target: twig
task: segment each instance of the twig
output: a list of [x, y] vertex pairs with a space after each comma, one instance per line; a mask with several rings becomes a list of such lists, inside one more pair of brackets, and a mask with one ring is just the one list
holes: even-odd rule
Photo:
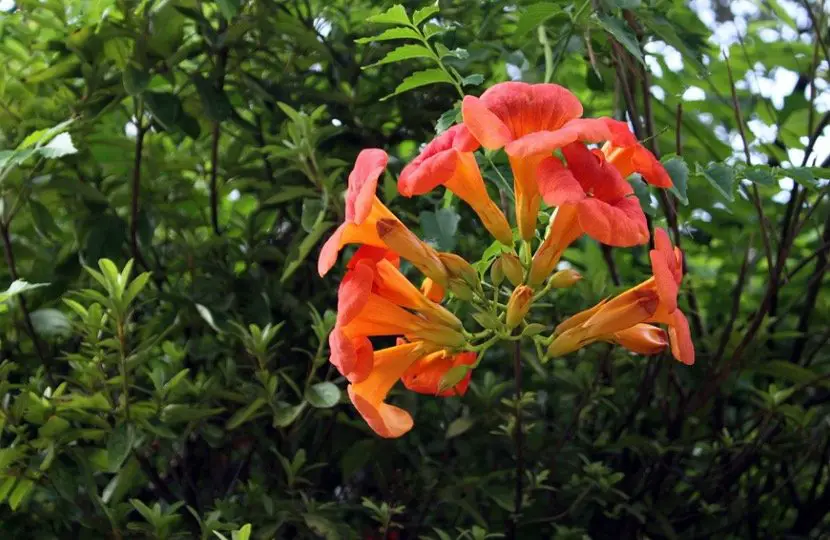
[[[751, 156], [749, 145], [744, 126], [744, 122], [737, 94], [730, 62], [728, 54], [724, 54], [724, 59], [727, 69], [736, 122], [743, 145], [744, 152], [747, 165], [751, 165]], [[772, 252], [767, 226], [767, 221], [761, 203], [760, 195], [756, 184], [752, 182], [752, 190], [750, 198], [754, 205], [758, 215], [762, 239], [765, 255], [767, 259], [769, 273], [771, 278], [773, 277], [774, 267]]]
[[[809, 284], [805, 298], [804, 305], [800, 311], [799, 322], [798, 320], [797, 331], [802, 334], [794, 343], [790, 361], [797, 364], [800, 360], [807, 342], [808, 338], [807, 332], [809, 328], [810, 317], [818, 299], [824, 275], [828, 267], [828, 256], [826, 251], [823, 250], [817, 255], [815, 268]], [[826, 244], [830, 243], [830, 215], [825, 221], [822, 242]]]
[[675, 151], [678, 156], [682, 156], [682, 139], [681, 135], [682, 129], [683, 107], [682, 102], [678, 102], [676, 109], [676, 117], [675, 140]]
[[147, 271], [151, 270], [140, 249], [138, 235], [138, 217], [140, 206], [141, 172], [144, 139], [147, 127], [143, 124], [143, 114], [144, 106], [143, 99], [139, 97], [136, 101], [135, 119], [135, 123], [137, 130], [135, 144], [131, 190], [130, 231], [130, 246], [132, 257]]
[[612, 251], [612, 247], [601, 243], [601, 248], [602, 254], [608, 268], [609, 272], [612, 282], [615, 286], [620, 286], [621, 283], [618, 271], [614, 260]]
[[[47, 356], [37, 335], [34, 328], [29, 310], [23, 294], [17, 296], [26, 330], [33, 342], [35, 351], [43, 364], [48, 368], [47, 363]], [[10, 223], [4, 222], [0, 219], [0, 234], [3, 244], [5, 257], [11, 278], [15, 281], [19, 279], [16, 263], [9, 232]]]
[[514, 514], [510, 521], [508, 533], [508, 538], [513, 539], [517, 539], [517, 527], [523, 498], [522, 493], [522, 479], [524, 472], [522, 411], [521, 398], [522, 400], [522, 375], [521, 352], [521, 340], [517, 340], [514, 344], [514, 359], [515, 399], [515, 418], [514, 435], [516, 455], [515, 472], [515, 485]]
[[712, 358], [710, 368], [715, 367], [722, 357], [728, 344], [735, 323], [739, 314], [740, 300], [745, 286], [748, 273], [750, 254], [752, 240], [751, 238], [747, 245], [742, 263], [732, 295], [732, 303], [730, 317], [721, 335], [720, 341], [715, 353]]

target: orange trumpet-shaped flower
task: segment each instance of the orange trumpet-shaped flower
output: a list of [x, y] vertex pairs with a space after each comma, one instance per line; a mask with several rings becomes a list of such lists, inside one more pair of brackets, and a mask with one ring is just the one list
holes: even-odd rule
[[467, 373], [462, 379], [451, 388], [442, 391], [439, 387], [443, 377], [451, 369], [463, 365], [472, 366], [476, 360], [476, 354], [472, 352], [465, 352], [453, 354], [432, 344], [422, 341], [408, 342], [399, 339], [396, 346], [376, 351], [373, 356], [373, 366], [368, 376], [361, 381], [350, 384], [348, 393], [352, 402], [370, 427], [379, 435], [386, 438], [400, 437], [413, 427], [413, 420], [409, 413], [395, 406], [385, 403], [386, 396], [400, 378], [407, 389], [420, 393], [446, 397], [465, 394], [472, 372]]
[[425, 275], [443, 287], [448, 285], [450, 277], [446, 268], [439, 257], [438, 253], [430, 246], [421, 240], [397, 219], [380, 219], [375, 226], [378, 237], [391, 249], [410, 262]]
[[364, 380], [349, 385], [348, 394], [355, 407], [373, 431], [382, 437], [389, 438], [399, 437], [409, 431], [414, 424], [411, 415], [401, 408], [385, 403], [386, 396], [394, 385], [418, 359], [440, 350], [439, 346], [421, 341], [401, 344], [374, 352], [372, 369]]
[[329, 338], [332, 364], [353, 383], [359, 381], [367, 376], [371, 367], [372, 346], [367, 336], [402, 335], [455, 347], [463, 345], [462, 324], [453, 314], [427, 297], [403, 276], [397, 268], [397, 258], [393, 253], [368, 246], [362, 246], [348, 263], [349, 270], [344, 277], [339, 288], [337, 323]]
[[335, 231], [322, 247], [318, 261], [318, 272], [322, 277], [334, 266], [340, 249], [347, 244], [357, 243], [383, 248], [387, 247], [379, 236], [376, 227], [377, 222], [382, 219], [398, 221], [394, 214], [375, 196], [378, 179], [386, 167], [388, 156], [382, 149], [365, 149], [359, 154], [354, 167], [349, 176], [347, 192], [345, 221]]
[[682, 254], [678, 248], [673, 248], [667, 233], [662, 229], [655, 229], [655, 249], [650, 252], [653, 273], [653, 277], [614, 298], [575, 315], [558, 326], [548, 352], [554, 356], [566, 354], [598, 340], [614, 340], [613, 336], [643, 323], [667, 324], [671, 350], [676, 359], [688, 365], [694, 364], [695, 354], [687, 319], [677, 307], [677, 296], [682, 276]]
[[[461, 104], [464, 123], [473, 135], [487, 149], [498, 149], [514, 143], [533, 133], [557, 131], [569, 121], [582, 116], [582, 106], [577, 98], [563, 87], [553, 84], [540, 84], [534, 85], [518, 82], [507, 82], [493, 86], [482, 94], [480, 98], [466, 96]], [[535, 233], [537, 215], [541, 201], [535, 178], [536, 167], [550, 150], [516, 157], [507, 151], [513, 172], [517, 220], [521, 236], [526, 240], [532, 239]]]
[[472, 366], [476, 361], [476, 352], [462, 352], [453, 354], [443, 350], [420, 358], [407, 369], [402, 378], [405, 388], [418, 393], [447, 397], [464, 395], [468, 387], [473, 370], [468, 371], [460, 381], [452, 387], [444, 390], [440, 389], [441, 380], [450, 369], [463, 365]]
[[591, 151], [583, 143], [573, 143], [563, 147], [562, 152], [567, 161], [567, 169], [557, 157], [546, 157], [538, 167], [539, 186], [545, 203], [560, 207], [553, 219], [549, 233], [534, 257], [529, 283], [534, 286], [540, 284], [552, 271], [566, 247], [584, 232], [596, 240], [612, 246], [627, 247], [647, 242], [649, 235], [646, 218], [630, 184], [623, 179], [618, 171], [605, 160], [603, 154], [597, 150]]
[[635, 171], [643, 173], [645, 180], [661, 187], [671, 187], [671, 179], [654, 156], [638, 143], [625, 123], [608, 118], [582, 119], [582, 106], [574, 95], [562, 87], [554, 84], [531, 84], [516, 82], [506, 82], [494, 86], [484, 92], [480, 98], [465, 96], [462, 105], [463, 122], [483, 147], [490, 149], [505, 148], [513, 170], [517, 217], [521, 236], [527, 241], [533, 237], [540, 198], [535, 179], [536, 169], [541, 161], [557, 149], [577, 141], [594, 143], [608, 141], [605, 150], [613, 164], [625, 177]]
[[488, 194], [473, 152], [478, 149], [479, 144], [464, 125], [456, 125], [432, 140], [415, 159], [404, 168], [399, 177], [398, 186], [399, 192], [405, 196], [421, 195], [430, 191], [439, 185], [443, 185], [469, 204], [478, 215], [486, 228], [496, 239], [505, 244], [512, 245], [513, 241], [512, 232], [504, 215]]

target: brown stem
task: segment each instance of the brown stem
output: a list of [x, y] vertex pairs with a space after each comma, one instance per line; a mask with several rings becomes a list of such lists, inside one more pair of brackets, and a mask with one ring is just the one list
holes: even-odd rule
[[130, 248], [133, 259], [145, 269], [149, 271], [150, 268], [140, 249], [138, 235], [138, 216], [140, 208], [141, 169], [144, 140], [146, 129], [143, 123], [143, 101], [139, 98], [136, 105], [135, 121], [137, 130], [136, 136], [131, 187], [130, 230]]
[[[218, 214], [218, 177], [219, 155], [219, 145], [221, 132], [220, 127], [220, 122], [214, 122], [212, 130], [211, 149], [210, 192], [210, 208], [211, 224], [214, 232], [217, 236], [222, 234], [219, 227]], [[216, 88], [219, 92], [223, 92], [228, 54], [228, 48], [221, 48], [217, 54], [216, 67], [217, 73]], [[221, 27], [225, 26], [224, 19]]]
[[515, 399], [515, 417], [514, 438], [516, 454], [515, 471], [515, 487], [514, 512], [509, 525], [508, 538], [513, 539], [517, 539], [517, 527], [523, 499], [522, 492], [522, 480], [524, 473], [523, 438], [522, 413], [521, 399], [522, 389], [521, 340], [516, 340], [514, 347], [514, 359]]
[[[820, 250], [816, 258], [816, 265], [807, 290], [804, 305], [800, 311], [800, 315], [797, 327], [797, 330], [801, 335], [794, 344], [790, 360], [794, 363], [799, 363], [808, 339], [807, 332], [809, 328], [810, 317], [818, 299], [824, 275], [828, 267], [828, 255], [826, 250]], [[830, 240], [830, 215], [825, 221], [822, 242], [826, 245]]]
[[620, 279], [613, 256], [612, 250], [611, 246], [601, 244], [601, 248], [602, 254], [608, 268], [609, 272], [612, 282], [615, 286], [619, 286], [621, 283]]
[[[768, 269], [771, 278], [773, 277], [774, 267], [772, 252], [767, 226], [767, 221], [761, 203], [760, 195], [756, 184], [752, 183], [750, 197], [758, 215], [759, 222], [764, 250], [768, 265]], [[747, 138], [744, 126], [744, 122], [737, 94], [730, 62], [728, 55], [724, 55], [724, 59], [727, 69], [736, 122], [743, 145], [744, 152], [747, 165], [751, 165], [751, 155]]]
[[732, 303], [730, 317], [721, 335], [719, 344], [710, 364], [710, 368], [718, 365], [724, 353], [729, 341], [735, 323], [739, 314], [740, 300], [745, 286], [748, 273], [751, 246], [753, 241], [750, 239], [747, 245], [737, 281], [732, 294]]
[[[30, 337], [34, 345], [35, 350], [42, 363], [47, 367], [47, 354], [43, 349], [41, 343], [36, 334], [26, 300], [22, 294], [17, 297], [26, 330]], [[9, 223], [4, 223], [0, 220], [0, 235], [2, 239], [6, 261], [13, 281], [19, 280], [19, 276], [16, 265], [16, 261], [11, 243], [9, 231]]]

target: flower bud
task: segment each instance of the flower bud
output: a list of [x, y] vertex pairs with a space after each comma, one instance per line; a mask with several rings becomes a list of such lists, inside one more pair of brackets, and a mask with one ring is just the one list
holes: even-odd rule
[[547, 352], [550, 357], [558, 357], [563, 356], [579, 349], [582, 345], [577, 332], [568, 331], [561, 334], [557, 335], [549, 346]]
[[523, 283], [524, 279], [524, 269], [518, 257], [511, 253], [502, 253], [499, 260], [502, 262], [502, 267], [505, 275], [512, 284], [517, 287]]
[[572, 286], [580, 280], [582, 279], [581, 274], [575, 270], [571, 269], [565, 269], [555, 273], [551, 278], [550, 285], [554, 288], [567, 288]]
[[514, 328], [522, 322], [530, 308], [533, 297], [533, 289], [527, 286], [519, 285], [513, 292], [507, 304], [506, 326], [510, 329]]
[[448, 280], [447, 270], [441, 262], [436, 251], [416, 236], [399, 221], [391, 219], [380, 219], [375, 226], [381, 240], [393, 251], [397, 253], [403, 258], [409, 261], [425, 275], [441, 285], [445, 285]]
[[503, 269], [503, 263], [499, 257], [491, 266], [490, 273], [491, 283], [496, 287], [500, 286], [505, 276]]
[[450, 253], [438, 253], [438, 257], [440, 261], [447, 270], [448, 278], [448, 287], [451, 292], [464, 301], [471, 301], [473, 298], [473, 291], [481, 291], [481, 285], [478, 274], [474, 268], [465, 260], [460, 256]]

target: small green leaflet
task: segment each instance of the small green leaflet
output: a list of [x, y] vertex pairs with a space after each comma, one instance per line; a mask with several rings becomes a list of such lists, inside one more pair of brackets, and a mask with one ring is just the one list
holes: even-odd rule
[[401, 4], [395, 4], [385, 12], [369, 17], [366, 22], [383, 24], [406, 25], [411, 24], [405, 9]]
[[417, 25], [433, 16], [435, 14], [439, 12], [439, 9], [437, 5], [433, 4], [419, 9], [414, 12], [413, 17], [413, 23]]
[[361, 68], [365, 70], [374, 67], [386, 64], [393, 63], [416, 58], [431, 58], [432, 54], [431, 51], [422, 45], [412, 44], [408, 44], [399, 47], [391, 51], [383, 58], [379, 61]]
[[621, 20], [605, 15], [596, 18], [600, 27], [604, 29], [608, 33], [628, 50], [640, 63], [644, 63], [643, 56], [636, 38], [633, 34], [624, 24]]
[[735, 176], [733, 170], [730, 166], [720, 163], [709, 163], [705, 168], [698, 164], [696, 166], [696, 174], [701, 175], [708, 181], [729, 201], [734, 201]]
[[381, 102], [394, 96], [415, 88], [431, 84], [442, 83], [453, 84], [453, 79], [447, 73], [440, 69], [434, 68], [416, 72], [405, 78], [397, 87], [394, 92], [382, 98]]
[[689, 173], [689, 167], [682, 158], [677, 156], [672, 156], [663, 158], [663, 164], [672, 180], [673, 186], [669, 189], [684, 205], [688, 205], [687, 189]]
[[406, 27], [398, 27], [387, 29], [379, 35], [360, 38], [355, 40], [356, 43], [363, 44], [378, 41], [383, 41], [401, 39], [411, 39], [420, 40], [421, 36], [413, 29]]

